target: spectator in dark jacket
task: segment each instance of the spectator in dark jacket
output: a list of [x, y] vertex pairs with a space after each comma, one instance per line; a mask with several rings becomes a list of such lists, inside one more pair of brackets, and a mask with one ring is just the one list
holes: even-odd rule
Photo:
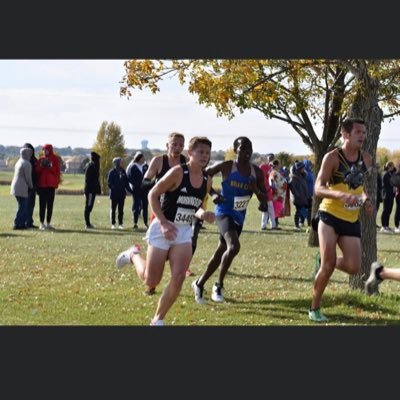
[[86, 225], [86, 229], [94, 229], [94, 227], [90, 221], [90, 214], [93, 208], [96, 196], [96, 195], [101, 193], [99, 178], [100, 164], [100, 155], [95, 152], [91, 152], [91, 160], [88, 164], [85, 171], [85, 185], [84, 189], [85, 197], [85, 203], [84, 216]]
[[394, 202], [395, 192], [394, 188], [391, 182], [391, 177], [395, 174], [396, 170], [393, 162], [389, 161], [384, 165], [384, 172], [382, 178], [382, 189], [383, 209], [381, 217], [381, 224], [382, 226], [380, 232], [387, 233], [392, 233], [392, 231], [389, 227], [389, 223], [390, 217], [393, 207]]
[[137, 225], [140, 213], [142, 213], [143, 219], [144, 224], [147, 229], [148, 225], [148, 200], [147, 198], [149, 190], [142, 186], [143, 178], [148, 168], [145, 158], [142, 152], [137, 152], [127, 168], [127, 175], [130, 186], [133, 193], [133, 204], [132, 206], [134, 229], [138, 229]]
[[[52, 144], [45, 144], [42, 149], [43, 155], [39, 157], [38, 161], [35, 166], [35, 170], [37, 174], [37, 183], [39, 199], [39, 209], [40, 224], [39, 229], [41, 230], [54, 229], [52, 225], [50, 224], [53, 212], [53, 208], [55, 197], [55, 191], [59, 186], [61, 174], [60, 169], [60, 162], [58, 157], [54, 153]], [[46, 219], [47, 224], [44, 223]], [[47, 209], [47, 215], [45, 214]]]
[[289, 187], [291, 192], [293, 196], [293, 203], [296, 207], [296, 211], [294, 216], [295, 230], [301, 230], [300, 224], [301, 216], [301, 210], [303, 207], [307, 207], [309, 198], [308, 191], [306, 176], [304, 169], [305, 168], [304, 163], [300, 161], [300, 162], [295, 162], [291, 178], [289, 182]]
[[111, 219], [112, 229], [116, 229], [116, 210], [118, 207], [118, 219], [119, 229], [124, 229], [123, 223], [124, 207], [125, 200], [126, 196], [126, 192], [132, 193], [128, 180], [126, 173], [121, 164], [122, 161], [120, 157], [115, 157], [113, 161], [114, 168], [110, 170], [108, 174], [107, 181], [109, 189], [109, 195], [111, 202]]
[[[305, 217], [307, 220], [307, 226], [311, 226], [312, 203], [313, 202], [314, 182], [314, 175], [312, 169], [312, 163], [309, 159], [304, 159], [303, 164], [304, 162], [308, 191], [308, 203], [306, 209], [306, 213]], [[303, 224], [304, 222], [304, 217], [303, 215], [302, 222]]]
[[33, 216], [36, 201], [37, 181], [37, 176], [35, 168], [38, 160], [35, 156], [35, 150], [31, 143], [25, 143], [22, 148], [29, 148], [32, 150], [32, 154], [30, 160], [29, 160], [31, 164], [32, 168], [32, 180], [33, 188], [28, 190], [27, 218], [25, 224], [27, 228], [38, 228], [34, 225]]
[[391, 179], [391, 183], [394, 188], [395, 194], [395, 202], [396, 206], [395, 208], [394, 223], [395, 227], [394, 232], [396, 233], [400, 233], [400, 163], [399, 161], [397, 165], [396, 172], [392, 175]]
[[[382, 197], [382, 191], [383, 185], [381, 172], [379, 164], [376, 164], [377, 176], [377, 185], [376, 204], [376, 216], [378, 213], [379, 208], [380, 206], [380, 202], [381, 204], [383, 200]], [[380, 227], [377, 223], [375, 227], [380, 228]]]

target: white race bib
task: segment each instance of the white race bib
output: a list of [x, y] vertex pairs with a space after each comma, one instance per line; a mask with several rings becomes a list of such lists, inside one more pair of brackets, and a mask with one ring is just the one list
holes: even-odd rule
[[248, 196], [235, 196], [234, 199], [234, 210], [237, 211], [242, 211], [246, 210], [251, 197], [252, 196], [246, 195]]
[[193, 218], [195, 214], [195, 210], [194, 209], [190, 209], [178, 207], [175, 217], [174, 223], [176, 224], [185, 225], [191, 225], [192, 223]]
[[344, 204], [344, 208], [348, 210], [355, 210], [361, 208], [363, 205], [362, 196], [358, 196], [358, 199], [356, 204], [352, 206], [347, 204]]

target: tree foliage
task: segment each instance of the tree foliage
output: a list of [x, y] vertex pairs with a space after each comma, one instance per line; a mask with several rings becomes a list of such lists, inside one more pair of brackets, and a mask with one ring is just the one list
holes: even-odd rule
[[103, 121], [98, 131], [96, 141], [93, 146], [93, 151], [100, 155], [100, 182], [103, 194], [108, 193], [107, 178], [108, 171], [113, 167], [112, 161], [114, 157], [118, 157], [125, 158], [125, 142], [119, 126], [113, 122], [108, 123], [107, 121]]
[[293, 154], [288, 153], [284, 151], [282, 151], [276, 154], [275, 153], [275, 158], [279, 160], [281, 166], [285, 166], [288, 167], [294, 163], [295, 157]]
[[236, 155], [233, 147], [229, 147], [225, 152], [225, 156], [224, 160], [226, 161], [230, 160], [234, 160], [236, 159]]
[[[197, 94], [199, 103], [209, 107], [214, 106], [218, 116], [224, 115], [232, 119], [237, 111], [241, 113], [248, 109], [255, 109], [263, 113], [266, 118], [274, 118], [288, 123], [312, 152], [323, 155], [335, 145], [340, 136], [339, 128], [342, 120], [346, 115], [362, 83], [358, 77], [359, 60], [169, 60], [130, 60], [125, 63], [125, 73], [120, 90], [121, 95], [131, 97], [134, 89], [148, 89], [155, 93], [159, 91], [159, 82], [167, 77], [176, 77], [182, 85], [186, 85], [190, 93]], [[400, 106], [399, 97], [399, 72], [400, 60], [381, 60], [379, 61], [365, 61], [369, 75], [380, 81], [380, 89], [378, 101], [387, 112], [386, 117], [390, 119], [399, 113]]]

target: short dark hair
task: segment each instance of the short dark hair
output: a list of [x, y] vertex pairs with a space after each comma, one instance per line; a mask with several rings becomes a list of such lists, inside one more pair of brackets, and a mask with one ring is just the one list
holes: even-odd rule
[[359, 118], [346, 118], [342, 123], [342, 130], [348, 133], [352, 133], [351, 132], [355, 123], [361, 124], [365, 125], [365, 121], [363, 119]]
[[198, 146], [196, 145], [203, 144], [208, 145], [210, 148], [210, 150], [212, 146], [212, 142], [206, 137], [200, 136], [195, 136], [190, 139], [188, 149], [191, 150], [195, 149]]
[[239, 145], [239, 142], [243, 142], [244, 141], [248, 142], [251, 146], [252, 144], [251, 140], [247, 137], [242, 136], [240, 137], [239, 137], [235, 139], [233, 145], [235, 153]]
[[175, 137], [180, 138], [184, 140], [185, 140], [185, 138], [183, 134], [181, 133], [175, 132], [173, 132], [168, 135], [168, 142], [169, 142], [175, 138]]

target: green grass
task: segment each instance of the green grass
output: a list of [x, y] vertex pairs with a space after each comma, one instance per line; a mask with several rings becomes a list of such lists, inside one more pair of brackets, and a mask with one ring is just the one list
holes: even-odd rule
[[[126, 198], [125, 214], [126, 231], [111, 231], [109, 221], [109, 199], [105, 196], [98, 196], [92, 215], [92, 221], [98, 229], [85, 232], [83, 216], [84, 199], [82, 195], [56, 195], [52, 222], [57, 229], [53, 232], [29, 231], [15, 231], [11, 229], [17, 203], [9, 193], [10, 187], [2, 185], [0, 189], [0, 305], [0, 325], [148, 325], [154, 313], [159, 296], [169, 277], [168, 265], [156, 295], [148, 297], [143, 294], [144, 288], [131, 267], [116, 271], [115, 256], [134, 242], [143, 243], [144, 229], [132, 231], [131, 197]], [[256, 210], [257, 202], [252, 199], [241, 238], [241, 251], [235, 259], [225, 280], [225, 304], [215, 304], [209, 299], [214, 276], [206, 284], [206, 304], [202, 306], [195, 303], [190, 285], [194, 277], [185, 281], [181, 294], [166, 318], [167, 325], [312, 325], [307, 316], [312, 290], [311, 276], [317, 249], [307, 247], [307, 233], [293, 232], [293, 216], [281, 220], [282, 231], [260, 231], [260, 213]], [[380, 287], [381, 295], [369, 297], [360, 292], [349, 290], [347, 275], [336, 270], [324, 294], [322, 306], [330, 325], [399, 325], [400, 283], [386, 280]], [[209, 258], [217, 246], [218, 234], [216, 226], [205, 224], [207, 229], [201, 231], [196, 252], [191, 267], [197, 276], [202, 273]], [[378, 234], [378, 259], [389, 266], [399, 266], [399, 236]], [[64, 175], [63, 187], [82, 188], [83, 175]], [[38, 203], [33, 217], [38, 224]]]

